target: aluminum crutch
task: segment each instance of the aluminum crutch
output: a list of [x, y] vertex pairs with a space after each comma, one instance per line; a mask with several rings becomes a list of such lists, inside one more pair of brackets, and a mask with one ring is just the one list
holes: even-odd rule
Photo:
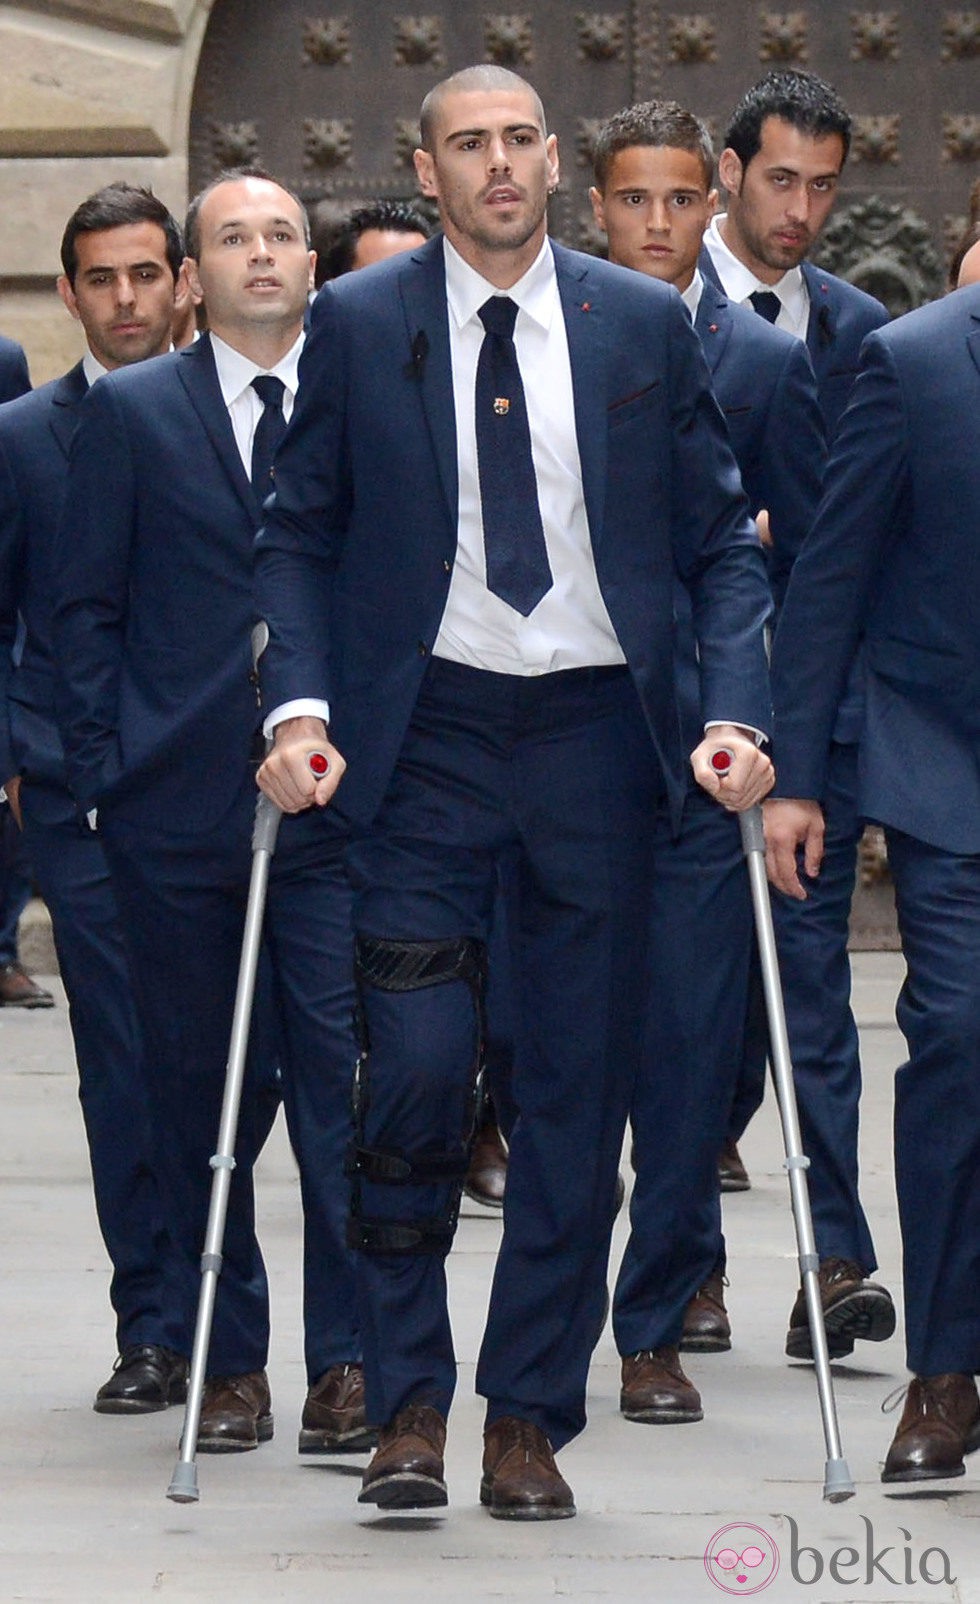
[[[802, 1283], [805, 1295], [826, 1452], [823, 1498], [833, 1504], [854, 1497], [855, 1487], [842, 1450], [818, 1278], [819, 1260], [816, 1250], [805, 1170], [810, 1162], [803, 1152], [766, 870], [762, 809], [758, 804], [738, 814], [743, 851], [748, 868], [769, 1027], [771, 1061], [781, 1124]], [[723, 748], [712, 756], [712, 767], [720, 776], [727, 772], [734, 754]]]

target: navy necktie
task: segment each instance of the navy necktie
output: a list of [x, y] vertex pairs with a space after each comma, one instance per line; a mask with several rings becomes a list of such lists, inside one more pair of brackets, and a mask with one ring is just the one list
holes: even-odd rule
[[475, 401], [478, 463], [488, 589], [526, 618], [553, 585], [540, 513], [525, 398], [513, 337], [518, 306], [508, 297], [492, 296], [478, 311], [485, 330], [477, 367]]
[[283, 410], [284, 382], [273, 375], [259, 375], [250, 382], [263, 404], [263, 411], [254, 432], [251, 460], [251, 483], [261, 505], [273, 490], [272, 471], [273, 458], [285, 432], [286, 426]]
[[781, 300], [773, 291], [757, 291], [750, 294], [749, 298], [755, 311], [771, 324], [775, 324], [781, 309]]

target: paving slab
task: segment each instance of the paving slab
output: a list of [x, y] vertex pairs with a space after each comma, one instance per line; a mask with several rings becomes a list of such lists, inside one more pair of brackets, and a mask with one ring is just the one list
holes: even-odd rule
[[[200, 1503], [182, 1507], [167, 1501], [182, 1411], [131, 1419], [95, 1416], [90, 1404], [113, 1359], [107, 1265], [95, 1223], [63, 992], [54, 979], [58, 1008], [45, 1014], [0, 1010], [0, 1412], [0, 1604], [330, 1604], [450, 1604], [563, 1600], [706, 1604], [736, 1595], [823, 1604], [980, 1603], [980, 1455], [963, 1479], [922, 1490], [882, 1488], [878, 1472], [896, 1420], [881, 1413], [882, 1401], [906, 1380], [901, 1336], [833, 1366], [843, 1440], [858, 1495], [841, 1506], [822, 1501], [823, 1442], [812, 1370], [786, 1362], [781, 1348], [796, 1282], [795, 1242], [772, 1094], [742, 1143], [753, 1189], [726, 1200], [734, 1345], [731, 1354], [689, 1356], [688, 1369], [704, 1395], [705, 1422], [679, 1428], [624, 1423], [617, 1413], [618, 1362], [608, 1330], [597, 1349], [590, 1379], [590, 1427], [561, 1457], [581, 1513], [571, 1522], [516, 1525], [492, 1521], [477, 1503], [482, 1408], [472, 1391], [474, 1369], [500, 1226], [494, 1217], [467, 1203], [448, 1273], [461, 1376], [446, 1457], [451, 1506], [445, 1516], [377, 1516], [354, 1503], [362, 1460], [301, 1460], [294, 1451], [306, 1381], [301, 1360], [300, 1207], [295, 1165], [278, 1126], [259, 1166], [259, 1227], [273, 1286], [272, 1380], [277, 1435], [254, 1454], [199, 1459]], [[903, 968], [897, 953], [860, 953], [853, 960], [866, 1083], [862, 1127], [864, 1191], [885, 1282], [899, 1295], [899, 1250], [890, 1148], [892, 1075], [904, 1054], [892, 1011]], [[709, 1574], [704, 1555], [724, 1527], [735, 1542], [778, 1550], [779, 1567], [763, 1589], [753, 1589], [761, 1568]], [[627, 1224], [621, 1216], [613, 1252], [621, 1253]]]

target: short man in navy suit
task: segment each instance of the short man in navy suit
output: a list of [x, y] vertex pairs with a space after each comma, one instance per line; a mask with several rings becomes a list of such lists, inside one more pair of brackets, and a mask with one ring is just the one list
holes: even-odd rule
[[[876, 1266], [875, 1250], [858, 1192], [858, 1126], [861, 1077], [857, 1029], [851, 1010], [847, 941], [861, 827], [856, 808], [857, 737], [860, 725], [860, 678], [857, 666], [849, 693], [840, 706], [825, 798], [827, 833], [823, 872], [806, 904], [775, 898], [774, 914], [804, 1147], [810, 1161], [808, 1179], [819, 1262], [820, 1289], [832, 1358], [850, 1354], [856, 1339], [883, 1340], [894, 1332], [895, 1311], [887, 1289], [867, 1279]], [[854, 380], [863, 337], [888, 319], [884, 308], [869, 295], [806, 261], [831, 211], [849, 146], [851, 119], [835, 91], [811, 73], [789, 70], [770, 73], [746, 93], [733, 114], [719, 161], [719, 175], [728, 195], [726, 214], [715, 217], [706, 232], [702, 267], [731, 297], [805, 342], [813, 364], [828, 437], [831, 443]], [[751, 1039], [728, 1136], [735, 1143], [763, 1096], [765, 1061], [760, 1031], [750, 1024]], [[811, 1358], [809, 1325], [802, 1290], [791, 1312], [785, 1350], [791, 1358]]]
[[[547, 192], [558, 183], [557, 148], [533, 89], [504, 68], [469, 68], [433, 89], [423, 105], [416, 165], [423, 192], [438, 201], [444, 231], [419, 250], [323, 287], [316, 304], [295, 415], [276, 463], [276, 490], [258, 546], [258, 606], [272, 633], [261, 674], [276, 744], [260, 783], [288, 811], [334, 802], [352, 819], [357, 965], [363, 1019], [351, 1229], [357, 1248], [369, 1416], [382, 1429], [359, 1499], [386, 1508], [444, 1505], [443, 1442], [457, 1373], [444, 1282], [472, 1125], [487, 937], [498, 865], [506, 855], [515, 865], [516, 1106], [500, 1249], [476, 1385], [488, 1402], [481, 1500], [497, 1519], [566, 1518], [575, 1506], [553, 1454], [584, 1427], [586, 1374], [602, 1310], [619, 1159], [648, 984], [644, 954], [651, 902], [665, 903], [655, 977], [679, 1012], [695, 1010], [694, 884], [715, 884], [696, 854], [706, 809], [746, 807], [768, 788], [764, 622], [770, 608], [762, 555], [691, 321], [674, 290], [561, 248], [546, 238]], [[689, 588], [701, 658], [702, 724], [692, 756], [681, 735], [673, 659], [674, 575]], [[703, 1269], [693, 1261], [676, 1277], [677, 1323]], [[709, 761], [725, 745], [735, 754], [730, 795]], [[331, 766], [318, 780], [308, 762], [319, 749]]]
[[882, 1475], [888, 1484], [962, 1475], [964, 1454], [980, 1447], [980, 1402], [974, 1377], [980, 1369], [980, 975], [980, 554], [976, 538], [980, 512], [980, 287], [973, 286], [908, 315], [865, 341], [861, 369], [832, 454], [821, 511], [791, 578], [773, 655], [780, 796], [765, 821], [771, 877], [790, 898], [809, 897], [819, 877], [824, 828], [818, 801], [825, 793], [836, 712], [859, 641], [865, 642], [865, 699], [860, 739], [858, 804], [862, 815], [885, 826], [907, 974], [896, 1010], [910, 1056], [895, 1078], [895, 1166], [902, 1236], [907, 1360], [914, 1375]]
[[86, 336], [85, 355], [66, 375], [0, 410], [0, 774], [22, 824], [40, 888], [50, 910], [61, 975], [67, 993], [98, 1218], [113, 1270], [109, 1294], [116, 1315], [119, 1358], [94, 1403], [99, 1413], [139, 1413], [162, 1409], [183, 1399], [187, 1364], [174, 1348], [177, 1335], [166, 1277], [169, 1253], [153, 1166], [140, 1037], [115, 902], [99, 837], [80, 818], [69, 786], [56, 714], [57, 696], [50, 627], [55, 568], [53, 548], [64, 499], [70, 443], [88, 386], [108, 371], [153, 358], [169, 348], [176, 293], [183, 287], [181, 231], [162, 202], [146, 190], [117, 182], [88, 197], [69, 218], [62, 238], [60, 296]]
[[[590, 194], [597, 223], [607, 234], [609, 260], [672, 284], [680, 292], [702, 342], [753, 515], [767, 516], [771, 581], [780, 594], [793, 559], [810, 527], [819, 497], [825, 456], [825, 436], [812, 368], [803, 343], [730, 301], [697, 270], [702, 238], [717, 201], [712, 144], [703, 122], [675, 102], [646, 102], [621, 111], [599, 130], [592, 153], [596, 183]], [[639, 1351], [660, 1353], [655, 1377], [651, 1361], [643, 1385], [626, 1388], [623, 1406], [628, 1419], [668, 1423], [701, 1418], [700, 1396], [681, 1371], [675, 1347], [668, 1347], [659, 1304], [660, 1228], [675, 1206], [676, 1181], [658, 1154], [657, 1076], [640, 1075], [631, 1111], [636, 1178], [631, 1206], [632, 1229], [614, 1299], [614, 1331], [625, 1359]], [[752, 931], [744, 893], [729, 900], [734, 913], [713, 978], [712, 1024], [730, 1043], [728, 1098], [733, 1094], [747, 1012]], [[723, 1351], [731, 1346], [730, 1326], [724, 1300], [724, 1250], [686, 1312], [680, 1346], [683, 1351]], [[682, 655], [681, 684], [689, 691], [684, 711], [693, 735], [700, 715], [696, 655], [684, 592], [678, 595], [679, 649]], [[715, 1242], [720, 1232], [717, 1186], [712, 1183], [699, 1228]], [[699, 1043], [681, 1040], [675, 1046], [675, 1075], [686, 1081]], [[733, 876], [745, 878], [738, 841], [727, 840], [734, 853]], [[717, 814], [715, 831], [727, 833], [727, 818]]]
[[[190, 1350], [217, 1132], [249, 878], [258, 707], [250, 660], [252, 546], [270, 479], [272, 443], [292, 405], [313, 261], [305, 214], [297, 198], [257, 170], [216, 179], [188, 209], [186, 269], [192, 293], [205, 306], [210, 334], [148, 368], [110, 375], [85, 400], [72, 453], [66, 515], [59, 544], [55, 637], [63, 687], [61, 717], [70, 778], [83, 807], [96, 810], [128, 943], [147, 1049], [159, 1173], [176, 1254], [181, 1353]], [[336, 816], [319, 814], [284, 823], [270, 880], [263, 963], [256, 1006], [198, 1446], [213, 1453], [253, 1449], [273, 1433], [266, 1365], [269, 1333], [268, 1286], [254, 1227], [252, 1168], [279, 1101], [277, 1063], [291, 1140], [299, 1161], [304, 1214], [304, 1314], [308, 1386], [299, 1449], [311, 1453], [367, 1447], [352, 1263], [344, 1240], [353, 1004], [352, 949], [344, 833]]]

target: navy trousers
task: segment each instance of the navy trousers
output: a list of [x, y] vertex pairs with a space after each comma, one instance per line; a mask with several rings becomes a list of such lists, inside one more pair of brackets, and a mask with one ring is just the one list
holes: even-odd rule
[[[808, 883], [805, 903], [774, 892], [773, 917], [804, 1151], [810, 1159], [808, 1182], [816, 1245], [820, 1259], [840, 1257], [856, 1261], [867, 1275], [876, 1268], [875, 1250], [858, 1191], [858, 1141], [861, 1071], [857, 1028], [850, 1005], [851, 973], [847, 949], [848, 926], [862, 823], [857, 811], [857, 745], [833, 744], [824, 807], [826, 830], [824, 858], [818, 879]], [[753, 990], [746, 1060], [728, 1132], [737, 1140], [763, 1097], [767, 1044], [760, 982]]]
[[717, 1162], [742, 1054], [752, 937], [752, 916], [748, 880], [737, 819], [698, 790], [688, 798], [681, 834], [658, 858], [649, 908], [651, 985], [642, 1060], [630, 1109], [636, 1175], [630, 1209], [631, 1233], [620, 1269], [613, 1302], [613, 1329], [619, 1353], [626, 1355], [678, 1342], [686, 1305], [711, 1272], [718, 1251]]
[[[349, 890], [344, 863], [346, 839], [331, 815], [318, 814], [283, 820], [270, 878], [263, 959], [259, 974], [209, 1361], [210, 1375], [237, 1374], [263, 1368], [267, 1359], [269, 1327], [268, 1284], [255, 1230], [252, 1170], [283, 1096], [292, 1145], [300, 1163], [304, 1213], [304, 1308], [308, 1375], [312, 1381], [332, 1364], [360, 1358], [352, 1264], [344, 1239], [347, 1185], [342, 1166], [350, 1129], [353, 986]], [[107, 815], [100, 823], [125, 927], [147, 1046], [158, 1170], [178, 1265], [184, 1353], [192, 1340], [211, 1179], [209, 1161], [217, 1136], [248, 887], [255, 788], [248, 776], [232, 812], [210, 831], [185, 835], [149, 830]]]
[[[477, 1375], [489, 1422], [509, 1413], [534, 1421], [558, 1448], [584, 1427], [587, 1368], [602, 1312], [617, 1170], [630, 1098], [646, 984], [645, 940], [650, 864], [668, 833], [650, 737], [627, 670], [579, 670], [524, 679], [432, 661], [393, 778], [375, 825], [351, 846], [357, 935], [399, 941], [488, 941], [500, 863], [512, 859], [516, 883], [513, 995], [515, 1030], [514, 1107], [503, 1233]], [[477, 1035], [476, 1009], [464, 981], [405, 992], [363, 989], [369, 1043], [363, 1141], [371, 1149], [410, 1155], [458, 1148], [466, 1122]], [[456, 1363], [447, 1309], [444, 1254], [361, 1253], [357, 1262], [369, 1416], [384, 1425], [409, 1401], [425, 1401], [447, 1414], [455, 1387]], [[361, 1182], [363, 1215], [402, 1221], [447, 1214], [451, 1183], [398, 1186]]]
[[31, 870], [24, 840], [8, 805], [0, 807], [0, 966], [18, 961], [18, 923], [31, 895]]
[[20, 793], [26, 839], [39, 886], [50, 913], [59, 966], [66, 992], [79, 1077], [79, 1095], [90, 1155], [96, 1211], [113, 1270], [109, 1295], [116, 1317], [118, 1350], [137, 1344], [177, 1346], [181, 1332], [175, 1323], [174, 1288], [167, 1278], [173, 1260], [151, 1154], [149, 1100], [140, 1035], [116, 903], [100, 839], [79, 818], [74, 800], [67, 789], [25, 780]]
[[893, 829], [886, 829], [889, 861], [895, 881], [899, 926], [908, 971], [895, 1012], [908, 1046], [909, 1060], [897, 1071], [895, 1092], [895, 1169], [902, 1235], [907, 1360], [910, 1370], [919, 1375], [980, 1372], [980, 856], [947, 853]]

